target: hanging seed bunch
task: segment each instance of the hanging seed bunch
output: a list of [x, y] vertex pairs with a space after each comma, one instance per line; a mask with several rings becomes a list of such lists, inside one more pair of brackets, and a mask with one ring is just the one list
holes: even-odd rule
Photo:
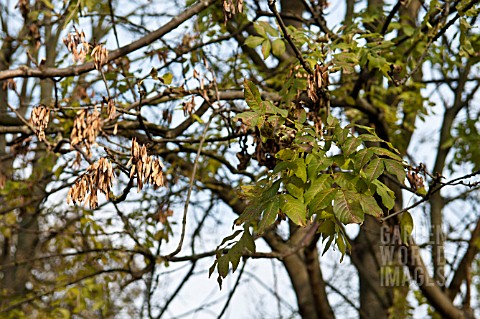
[[86, 173], [78, 178], [68, 192], [67, 204], [74, 203], [72, 204], [87, 202], [92, 210], [98, 207], [98, 191], [104, 194], [108, 200], [114, 176], [114, 175], [111, 163], [107, 158], [102, 158], [88, 167]]
[[224, 0], [223, 3], [223, 9], [225, 18], [225, 22], [226, 22], [230, 19], [237, 13], [241, 13], [243, 12], [244, 0]]
[[94, 63], [95, 69], [100, 70], [102, 66], [106, 64], [108, 61], [108, 51], [103, 45], [99, 44], [97, 44], [92, 51], [91, 55], [93, 59]]
[[40, 141], [44, 141], [46, 140], [45, 135], [45, 129], [47, 128], [49, 121], [50, 111], [47, 109], [45, 105], [40, 104], [36, 106], [32, 109], [30, 121], [34, 128], [34, 131]]
[[107, 102], [107, 107], [108, 119], [111, 120], [115, 119], [116, 115], [116, 112], [115, 99], [111, 98], [109, 98]]
[[74, 62], [79, 61], [84, 62], [86, 57], [90, 50], [90, 44], [86, 41], [85, 37], [85, 33], [83, 31], [79, 32], [75, 27], [74, 29], [75, 31], [68, 34], [63, 40], [63, 41], [67, 48], [69, 52], [73, 53], [73, 58]]
[[320, 98], [319, 91], [325, 88], [329, 85], [329, 79], [328, 66], [322, 66], [317, 64], [315, 68], [314, 73], [308, 77], [308, 83], [307, 92], [308, 96], [313, 102], [317, 102]]
[[128, 163], [127, 162], [127, 167], [132, 166], [130, 172], [130, 179], [135, 175], [137, 176], [138, 186], [138, 191], [140, 191], [145, 183], [153, 185], [155, 190], [164, 185], [165, 183], [163, 173], [164, 164], [158, 159], [154, 159], [152, 156], [148, 156], [146, 146], [144, 145], [140, 146], [134, 137], [132, 141], [131, 153], [131, 157]]
[[98, 136], [101, 129], [101, 125], [100, 112], [95, 108], [92, 113], [87, 110], [80, 110], [75, 118], [73, 127], [70, 138], [72, 146], [79, 145], [85, 145], [87, 156], [91, 157], [91, 151], [90, 153], [91, 146], [95, 144], [96, 138]]

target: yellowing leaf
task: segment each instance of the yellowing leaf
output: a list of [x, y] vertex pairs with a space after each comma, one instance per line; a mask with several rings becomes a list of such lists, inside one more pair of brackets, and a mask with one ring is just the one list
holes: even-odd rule
[[262, 44], [262, 54], [264, 58], [265, 59], [266, 59], [270, 56], [271, 48], [271, 44], [270, 40], [265, 40]]
[[162, 82], [167, 85], [170, 85], [172, 82], [173, 78], [173, 74], [169, 73], [167, 73], [162, 76]]
[[259, 229], [258, 232], [261, 233], [269, 226], [274, 223], [278, 215], [280, 207], [280, 201], [277, 195], [273, 199], [266, 204], [264, 209], [263, 214], [258, 224]]
[[244, 95], [246, 103], [255, 111], [259, 111], [262, 105], [262, 101], [260, 93], [258, 89], [253, 82], [249, 81], [246, 78], [244, 81]]
[[279, 38], [279, 39], [274, 40], [272, 43], [272, 52], [275, 56], [279, 57], [285, 52], [286, 48], [284, 40]]
[[306, 226], [306, 207], [304, 203], [290, 195], [286, 194], [287, 195], [281, 195], [280, 203], [280, 207], [283, 213], [284, 213], [289, 217], [292, 222], [300, 226]]
[[256, 36], [249, 36], [245, 41], [245, 45], [246, 45], [251, 48], [255, 48], [260, 45], [265, 41], [265, 38]]
[[408, 246], [409, 242], [409, 238], [411, 235], [413, 231], [414, 224], [413, 219], [410, 213], [408, 212], [404, 212], [401, 217], [400, 219], [400, 223], [401, 233], [402, 242]]
[[376, 193], [382, 198], [382, 202], [385, 207], [390, 210], [394, 207], [395, 203], [395, 195], [393, 191], [389, 189], [386, 185], [377, 180], [376, 179], [373, 183], [376, 187]]

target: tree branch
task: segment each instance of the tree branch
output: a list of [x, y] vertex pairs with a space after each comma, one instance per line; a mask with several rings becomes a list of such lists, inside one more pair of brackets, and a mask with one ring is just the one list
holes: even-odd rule
[[[202, 0], [195, 4], [173, 18], [167, 23], [160, 28], [139, 39], [116, 50], [110, 52], [108, 56], [108, 60], [111, 61], [135, 51], [152, 43], [170, 32], [192, 17], [210, 6], [218, 0]], [[93, 62], [89, 62], [76, 66], [71, 66], [64, 68], [30, 68], [23, 66], [13, 70], [0, 71], [0, 81], [7, 79], [19, 77], [27, 78], [30, 77], [45, 78], [74, 76], [91, 71], [95, 69]]]

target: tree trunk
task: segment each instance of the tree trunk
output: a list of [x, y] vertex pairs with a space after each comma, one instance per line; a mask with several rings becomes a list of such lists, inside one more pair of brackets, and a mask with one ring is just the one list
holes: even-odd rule
[[362, 226], [362, 230], [352, 244], [352, 250], [351, 259], [359, 274], [360, 292], [360, 318], [379, 318], [388, 318], [388, 309], [393, 305], [393, 295], [391, 287], [382, 287], [381, 271], [382, 263], [380, 247], [381, 239], [381, 224], [372, 217], [367, 215]]

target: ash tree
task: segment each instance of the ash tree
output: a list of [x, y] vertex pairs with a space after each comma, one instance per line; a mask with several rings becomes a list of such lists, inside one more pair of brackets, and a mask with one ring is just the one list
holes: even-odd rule
[[[1, 318], [181, 318], [195, 315], [300, 318], [473, 318], [480, 315], [479, 280], [480, 218], [478, 212], [480, 175], [479, 94], [480, 36], [478, 32], [478, 0], [433, 1], [217, 0], [158, 1], [20, 0], [16, 3], [0, 1], [1, 34], [0, 67], [0, 308]], [[216, 289], [213, 294], [197, 299], [205, 280]], [[239, 305], [249, 295], [258, 302], [249, 309]]]

